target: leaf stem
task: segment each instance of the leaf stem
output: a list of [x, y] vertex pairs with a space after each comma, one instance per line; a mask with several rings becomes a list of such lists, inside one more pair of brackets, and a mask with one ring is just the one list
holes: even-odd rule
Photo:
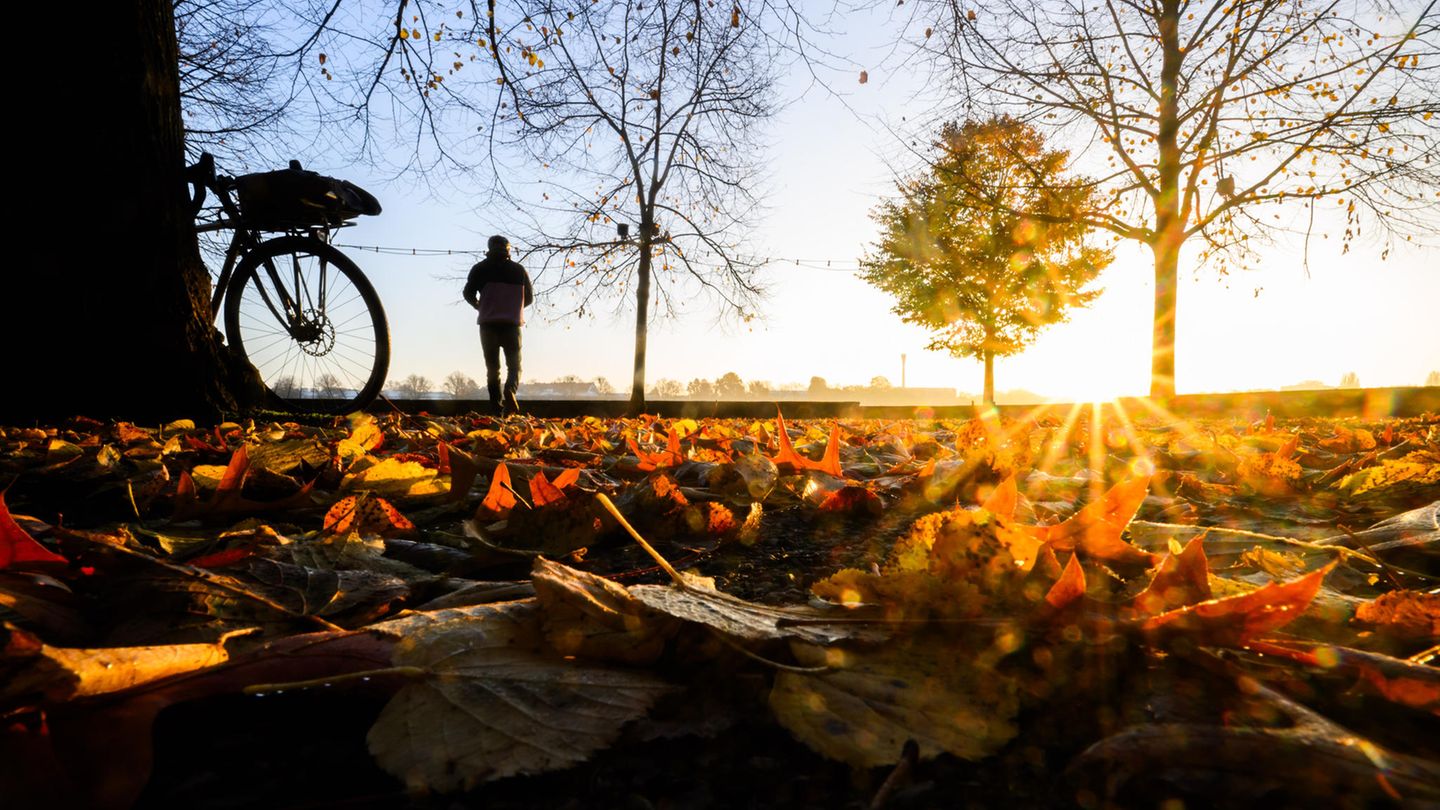
[[412, 679], [422, 677], [427, 674], [427, 670], [411, 666], [396, 666], [381, 669], [367, 670], [293, 682], [254, 684], [244, 687], [243, 694], [253, 695], [290, 690], [311, 688], [368, 679], [374, 677], [399, 676]]
[[657, 563], [671, 578], [674, 584], [682, 587], [687, 587], [682, 575], [639, 534], [607, 496], [603, 493], [597, 493], [595, 497], [598, 501]]

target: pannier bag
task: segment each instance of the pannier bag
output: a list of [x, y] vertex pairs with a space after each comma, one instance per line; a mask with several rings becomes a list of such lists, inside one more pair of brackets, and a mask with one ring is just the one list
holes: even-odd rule
[[338, 225], [361, 215], [375, 215], [381, 213], [381, 206], [375, 197], [352, 183], [302, 169], [298, 161], [291, 161], [289, 169], [243, 175], [235, 178], [239, 207], [247, 225], [260, 230], [287, 230], [295, 228]]

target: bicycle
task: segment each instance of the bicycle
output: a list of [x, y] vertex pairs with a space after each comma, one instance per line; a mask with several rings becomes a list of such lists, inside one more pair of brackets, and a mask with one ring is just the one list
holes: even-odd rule
[[[212, 319], [223, 320], [225, 340], [259, 372], [263, 381], [284, 409], [305, 412], [345, 413], [365, 408], [376, 398], [387, 375], [390, 350], [388, 323], [378, 295], [357, 265], [329, 242], [332, 230], [352, 225], [355, 216], [379, 214], [380, 203], [357, 186], [302, 170], [296, 160], [285, 170], [232, 177], [217, 174], [213, 156], [206, 153], [185, 171], [197, 234], [234, 230], [211, 299]], [[210, 214], [203, 214], [209, 194], [217, 201]]]

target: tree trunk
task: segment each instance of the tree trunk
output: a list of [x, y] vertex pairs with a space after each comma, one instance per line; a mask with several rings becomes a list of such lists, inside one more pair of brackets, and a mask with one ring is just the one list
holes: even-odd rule
[[994, 353], [986, 350], [983, 357], [984, 363], [984, 373], [983, 400], [984, 404], [993, 406], [995, 404], [994, 395], [994, 376], [993, 372], [994, 358]]
[[[93, 5], [74, 45], [78, 57], [53, 81], [39, 86], [26, 110], [29, 122], [14, 132], [30, 140], [17, 154], [40, 171], [22, 192], [22, 229], [35, 258], [0, 275], [0, 299], [5, 302], [0, 348], [6, 355], [7, 396], [0, 397], [0, 416], [13, 420], [49, 419], [77, 415], [151, 421], [186, 416], [206, 421], [237, 407], [228, 384], [225, 355], [209, 314], [209, 275], [200, 258], [182, 183], [184, 160], [175, 27], [171, 0], [135, 0]], [[69, 238], [41, 244], [38, 235], [67, 220], [75, 223]], [[86, 145], [80, 151], [70, 147], [77, 137]]]
[[636, 333], [634, 355], [634, 366], [631, 396], [629, 410], [631, 415], [638, 415], [643, 412], [646, 406], [645, 395], [645, 366], [648, 323], [648, 308], [650, 289], [651, 257], [651, 224], [643, 217], [640, 226], [641, 234], [638, 241], [640, 252], [638, 269]]
[[1157, 134], [1158, 160], [1155, 237], [1152, 243], [1155, 259], [1155, 294], [1152, 342], [1152, 375], [1150, 393], [1152, 399], [1167, 403], [1175, 394], [1175, 327], [1179, 252], [1184, 239], [1184, 223], [1180, 218], [1180, 163], [1178, 86], [1184, 55], [1179, 36], [1180, 0], [1163, 0], [1158, 21], [1162, 59], [1160, 78], [1161, 93]]
[[1166, 402], [1175, 396], [1175, 349], [1179, 245], [1171, 240], [1162, 239], [1153, 246], [1155, 265], [1155, 285], [1152, 345], [1152, 373], [1150, 397], [1158, 402]]

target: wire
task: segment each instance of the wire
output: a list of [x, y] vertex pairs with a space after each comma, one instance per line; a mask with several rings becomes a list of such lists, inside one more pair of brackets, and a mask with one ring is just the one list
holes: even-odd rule
[[[344, 244], [337, 243], [335, 247], [387, 255], [425, 257], [452, 256], [477, 256], [485, 254], [485, 250], [478, 250], [447, 248], [429, 248]], [[861, 268], [851, 259], [766, 257], [759, 263], [768, 264], [782, 264], [823, 271], [851, 273], [859, 272]], [[718, 266], [696, 261], [695, 265]]]

